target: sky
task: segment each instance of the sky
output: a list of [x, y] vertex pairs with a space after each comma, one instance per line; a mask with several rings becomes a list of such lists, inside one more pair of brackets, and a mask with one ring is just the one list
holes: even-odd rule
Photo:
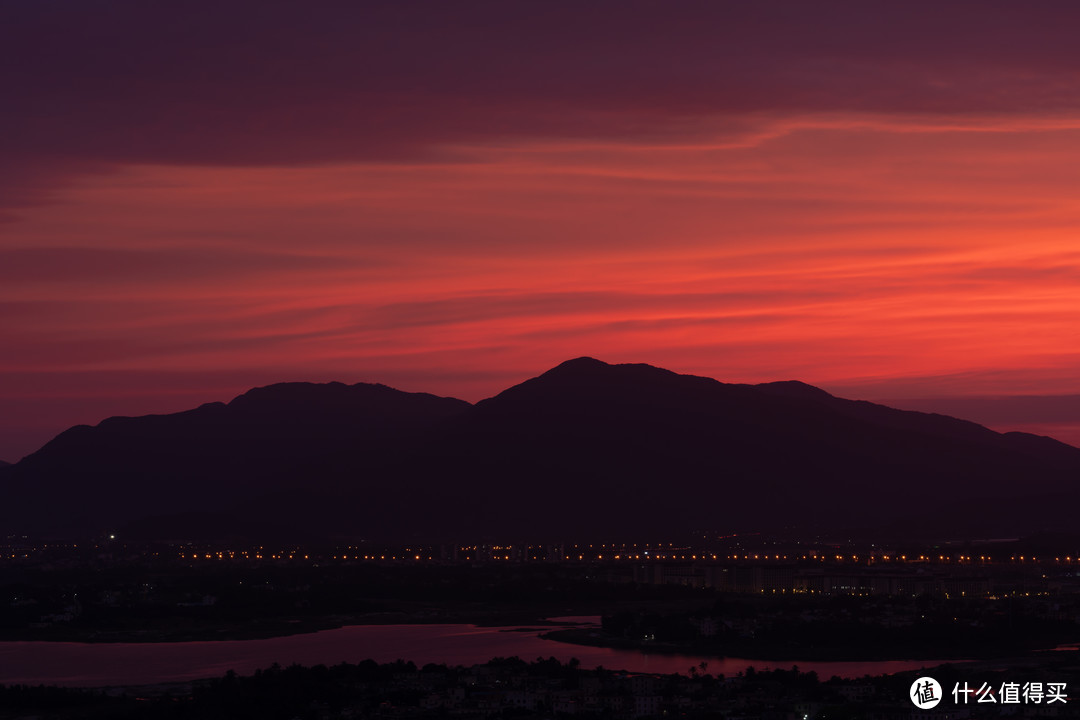
[[1080, 49], [1080, 6], [1070, 2], [564, 2], [188, 2], [4, 0], [0, 19], [0, 459], [14, 462], [73, 424], [122, 415], [178, 411], [280, 381], [374, 382], [477, 401], [575, 356], [648, 363], [733, 383], [799, 379], [842, 396], [967, 417], [999, 430], [1029, 430], [1080, 445]]

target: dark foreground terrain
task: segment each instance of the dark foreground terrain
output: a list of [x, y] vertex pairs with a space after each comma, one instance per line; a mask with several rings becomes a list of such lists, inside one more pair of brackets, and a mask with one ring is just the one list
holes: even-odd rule
[[[444, 560], [426, 558], [418, 547], [356, 546], [308, 553], [298, 548], [232, 550], [207, 546], [126, 545], [104, 539], [75, 547], [12, 545], [0, 569], [0, 640], [133, 641], [153, 642], [267, 637], [359, 623], [459, 622], [543, 628], [545, 617], [602, 615], [602, 626], [555, 632], [557, 640], [707, 656], [759, 658], [787, 656], [826, 660], [956, 658], [957, 664], [930, 670], [954, 707], [969, 701], [983, 716], [1076, 717], [1080, 662], [1077, 650], [1037, 651], [1080, 641], [1080, 603], [1075, 556], [1049, 556], [1046, 541], [994, 545], [999, 560], [980, 560], [971, 548], [922, 550], [827, 546], [793, 545], [757, 538], [756, 543], [708, 549], [659, 544], [650, 550], [650, 562], [603, 559], [583, 560], [587, 546], [561, 546], [562, 561], [547, 560], [503, 546], [452, 547]], [[731, 678], [710, 675], [707, 660], [677, 676], [646, 675], [512, 658], [472, 667], [414, 666], [410, 662], [264, 669], [251, 677], [228, 676], [189, 684], [96, 691], [24, 686], [0, 688], [0, 718], [356, 718], [529, 717], [830, 719], [866, 717], [909, 720], [913, 707], [907, 697], [913, 674], [846, 680], [820, 678], [793, 668], [747, 670]], [[994, 699], [975, 705], [977, 690]], [[807, 556], [785, 560], [796, 546]], [[966, 682], [972, 693], [949, 694]]]
[[798, 657], [808, 661], [1001, 658], [1080, 642], [1080, 597], [1054, 598], [1013, 597], [1004, 599], [968, 598], [870, 598], [839, 596], [826, 598], [759, 596], [751, 595], [719, 595], [711, 608], [699, 608], [691, 612], [638, 612], [624, 611], [604, 616], [601, 629], [585, 628], [556, 629], [544, 634], [547, 638], [571, 643], [663, 653], [750, 658]]
[[[677, 675], [629, 674], [605, 668], [581, 668], [575, 660], [565, 664], [553, 659], [526, 662], [517, 658], [496, 658], [483, 665], [457, 668], [431, 664], [420, 668], [406, 661], [380, 665], [370, 660], [354, 665], [272, 667], [245, 678], [232, 675], [183, 687], [115, 689], [109, 692], [37, 687], [0, 687], [0, 718], [214, 718], [275, 720], [351, 718], [550, 718], [582, 715], [599, 718], [830, 718], [909, 717], [914, 708], [907, 695], [918, 672], [851, 680], [827, 679], [794, 668], [767, 670], [751, 668], [732, 677], [710, 675], [706, 663]], [[943, 689], [943, 708], [956, 712], [978, 708], [980, 717], [1006, 717], [1022, 711], [1025, 717], [1079, 717], [1080, 701], [1067, 694], [1076, 690], [1080, 659], [1076, 652], [1059, 654], [1038, 664], [1006, 671], [971, 665], [943, 666], [930, 670]], [[978, 704], [978, 697], [995, 697], [995, 702]], [[967, 685], [975, 692], [969, 695], [959, 691]]]
[[[44, 548], [21, 559], [0, 562], [0, 640], [106, 642], [159, 642], [264, 638], [359, 624], [456, 623], [545, 627], [547, 617], [603, 616], [602, 628], [557, 630], [550, 637], [571, 643], [701, 655], [757, 658], [798, 657], [809, 660], [970, 659], [1019, 654], [1080, 641], [1080, 565], [1069, 556], [981, 563], [962, 553], [930, 563], [912, 550], [912, 562], [855, 554], [823, 562], [813, 559], [719, 559], [638, 561], [608, 560], [427, 560], [420, 548], [336, 548], [317, 554], [296, 549], [235, 551], [206, 548], [126, 545], [106, 540], [79, 548]], [[692, 548], [663, 550], [670, 556], [705, 557]]]
[[110, 566], [38, 567], [0, 570], [0, 589], [9, 600], [0, 617], [0, 640], [53, 640], [91, 642], [163, 642], [197, 640], [249, 639], [286, 635], [357, 624], [424, 623], [468, 623], [488, 625], [545, 625], [544, 618], [563, 615], [599, 615], [612, 609], [634, 611], [654, 607], [691, 611], [703, 601], [701, 590], [675, 586], [646, 586], [628, 593], [627, 588], [598, 580], [592, 568], [551, 565], [413, 566], [344, 563], [320, 565], [139, 563]]

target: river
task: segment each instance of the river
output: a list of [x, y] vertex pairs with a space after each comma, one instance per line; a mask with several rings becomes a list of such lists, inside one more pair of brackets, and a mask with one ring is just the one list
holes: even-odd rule
[[[634, 672], [684, 673], [706, 661], [708, 673], [732, 675], [750, 666], [784, 668], [797, 664], [802, 671], [815, 670], [822, 679], [884, 674], [935, 666], [939, 661], [814, 662], [784, 659], [768, 661], [666, 654], [646, 654], [636, 651], [572, 645], [539, 638], [539, 633], [552, 628], [534, 629], [483, 627], [461, 624], [400, 625], [360, 625], [291, 636], [256, 640], [144, 643], [0, 642], [0, 683], [91, 687], [150, 685], [221, 676], [230, 669], [242, 675], [270, 665], [355, 663], [370, 658], [380, 662], [408, 659], [420, 666], [430, 662], [464, 666], [483, 663], [494, 657], [517, 656], [525, 660], [552, 656], [564, 662], [576, 657], [584, 668], [603, 667]], [[553, 619], [559, 622], [599, 621], [592, 617]]]

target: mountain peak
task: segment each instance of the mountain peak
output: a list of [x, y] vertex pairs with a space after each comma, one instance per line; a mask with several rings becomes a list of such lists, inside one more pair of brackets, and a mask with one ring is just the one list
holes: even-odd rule
[[579, 378], [583, 380], [605, 377], [616, 377], [625, 378], [650, 376], [678, 377], [677, 373], [658, 367], [644, 363], [623, 363], [611, 364], [586, 355], [563, 362], [534, 379], [547, 378]]
[[352, 412], [363, 408], [382, 411], [394, 411], [402, 407], [419, 407], [439, 405], [452, 409], [462, 409], [468, 406], [467, 402], [451, 398], [442, 398], [426, 393], [412, 393], [399, 390], [380, 383], [358, 383], [350, 385], [335, 381], [327, 383], [293, 382], [280, 383], [254, 388], [238, 396], [227, 404], [231, 409], [251, 412], [267, 408], [291, 407], [297, 412], [344, 410]]
[[700, 380], [689, 376], [680, 376], [670, 371], [645, 364], [610, 364], [591, 357], [579, 357], [562, 363], [538, 376], [525, 381], [477, 404], [488, 409], [495, 407], [517, 407], [519, 411], [527, 413], [538, 412], [543, 408], [560, 412], [572, 407], [585, 412], [590, 408], [613, 407], [632, 401], [639, 392], [648, 392], [668, 387], [673, 379]]
[[574, 374], [585, 373], [592, 373], [613, 367], [612, 365], [592, 357], [586, 356], [576, 358], [565, 361], [541, 375], [561, 374], [574, 373]]

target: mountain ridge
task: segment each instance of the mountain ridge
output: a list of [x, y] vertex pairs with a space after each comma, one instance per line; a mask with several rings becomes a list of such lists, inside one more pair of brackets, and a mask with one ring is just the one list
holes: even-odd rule
[[[911, 534], [1039, 529], [1070, 523], [1063, 505], [1078, 495], [1080, 450], [1042, 436], [996, 432], [967, 421], [840, 398], [796, 380], [753, 385], [731, 384], [642, 364], [612, 365], [582, 356], [475, 403], [365, 383], [280, 383], [250, 390], [225, 403], [209, 403], [178, 414], [107, 418], [96, 426], [73, 426], [15, 465], [0, 469], [0, 476], [12, 499], [0, 513], [0, 530], [62, 534], [147, 524], [146, 517], [216, 517], [208, 526], [292, 526], [300, 535], [324, 532], [337, 537], [457, 537], [464, 534], [574, 536], [671, 532], [713, 527], [878, 527]], [[928, 497], [927, 511], [903, 513], [904, 498]]]

